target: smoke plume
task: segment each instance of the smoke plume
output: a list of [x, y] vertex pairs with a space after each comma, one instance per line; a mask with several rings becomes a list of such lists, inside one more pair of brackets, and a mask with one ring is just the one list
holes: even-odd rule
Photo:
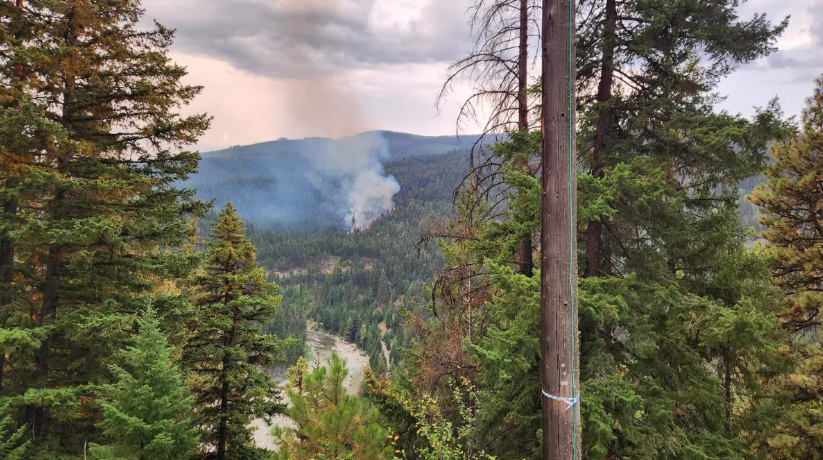
[[333, 227], [343, 230], [365, 229], [377, 218], [392, 209], [394, 197], [401, 187], [393, 177], [384, 175], [383, 162], [390, 158], [389, 145], [380, 132], [370, 132], [342, 139], [312, 138], [301, 140], [281, 140], [204, 154], [200, 166], [200, 172], [185, 185], [198, 189], [198, 197], [205, 200], [215, 199], [215, 206], [220, 207], [230, 200], [242, 217], [260, 227], [279, 228]]
[[[392, 197], [400, 191], [400, 186], [393, 176], [384, 176], [382, 161], [390, 158], [388, 143], [379, 132], [371, 132], [343, 139], [337, 142], [327, 143], [325, 150], [313, 150], [309, 155], [314, 172], [310, 175], [321, 183], [337, 183], [341, 192], [340, 197], [328, 197], [336, 206], [338, 215], [345, 213], [342, 224], [350, 230], [367, 228], [373, 221], [393, 207]], [[318, 189], [323, 189], [322, 185], [318, 185]]]

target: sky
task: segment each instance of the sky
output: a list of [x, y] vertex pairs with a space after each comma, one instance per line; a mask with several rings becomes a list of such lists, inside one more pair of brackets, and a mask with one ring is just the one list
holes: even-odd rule
[[[204, 86], [204, 91], [184, 112], [206, 112], [214, 116], [213, 125], [197, 147], [204, 151], [277, 139], [318, 136], [335, 138], [370, 130], [390, 130], [425, 135], [455, 134], [455, 118], [460, 104], [470, 90], [468, 82], [461, 83], [438, 110], [434, 101], [444, 80], [448, 64], [464, 55], [472, 47], [467, 14], [468, 0], [143, 0], [146, 21], [155, 20], [178, 31], [171, 55], [174, 60], [188, 69], [187, 82]], [[812, 51], [823, 47], [823, 2], [816, 0], [749, 0], [739, 8], [741, 19], [763, 12], [775, 23], [791, 15], [789, 27], [777, 43], [779, 51], [743, 67], [722, 82], [717, 91], [725, 98], [721, 108], [748, 116], [777, 96], [786, 114], [798, 114], [812, 88], [812, 81], [823, 72], [823, 53]]]

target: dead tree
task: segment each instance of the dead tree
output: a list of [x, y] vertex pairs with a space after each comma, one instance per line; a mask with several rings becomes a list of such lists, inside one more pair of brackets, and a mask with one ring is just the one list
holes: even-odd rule
[[[535, 0], [477, 0], [471, 8], [470, 26], [475, 40], [473, 48], [465, 57], [453, 63], [449, 68], [447, 78], [437, 98], [437, 106], [441, 107], [446, 98], [450, 95], [454, 83], [463, 80], [472, 81], [474, 91], [461, 105], [457, 121], [457, 131], [460, 135], [469, 123], [478, 122], [483, 124], [482, 135], [486, 137], [501, 134], [515, 129], [524, 130], [530, 127], [529, 113], [532, 108], [528, 96], [529, 45], [532, 38], [540, 37], [537, 16], [540, 7]], [[478, 118], [488, 109], [488, 116], [484, 121]]]
[[[461, 187], [469, 180], [484, 191], [480, 194], [485, 200], [498, 201], [506, 192], [497, 176], [500, 170], [490, 156], [485, 156], [482, 147], [487, 137], [495, 137], [515, 131], [528, 131], [532, 126], [530, 114], [534, 107], [529, 95], [529, 47], [531, 42], [538, 43], [540, 29], [538, 19], [540, 4], [534, 0], [477, 0], [470, 10], [472, 14], [470, 22], [475, 41], [473, 48], [467, 56], [450, 65], [448, 76], [437, 99], [438, 108], [450, 93], [454, 82], [461, 80], [470, 80], [473, 85], [473, 92], [461, 105], [457, 120], [457, 131], [460, 135], [469, 124], [477, 122], [483, 125], [481, 135], [473, 147], [470, 161], [471, 171]], [[517, 259], [521, 272], [529, 276], [533, 274], [532, 236], [528, 235], [522, 238]], [[517, 167], [532, 171], [527, 161]], [[488, 115], [485, 120], [478, 119], [483, 115]]]

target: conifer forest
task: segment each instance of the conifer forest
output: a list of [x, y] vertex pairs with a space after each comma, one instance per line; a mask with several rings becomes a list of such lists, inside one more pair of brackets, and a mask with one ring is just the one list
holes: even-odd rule
[[823, 460], [823, 41], [823, 6], [813, 0], [167, 0], [0, 0], [0, 460]]

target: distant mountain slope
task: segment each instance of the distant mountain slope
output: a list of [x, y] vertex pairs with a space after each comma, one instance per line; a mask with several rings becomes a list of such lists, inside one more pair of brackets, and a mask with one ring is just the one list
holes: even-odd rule
[[455, 136], [440, 136], [432, 137], [386, 131], [378, 131], [388, 141], [391, 154], [391, 159], [395, 160], [412, 156], [427, 155], [445, 153], [453, 150], [471, 148], [480, 137], [475, 135], [460, 136], [459, 138]]
[[215, 206], [219, 208], [230, 200], [238, 209], [241, 216], [262, 227], [276, 228], [321, 227], [335, 226], [346, 230], [354, 222], [359, 228], [391, 208], [392, 198], [400, 188], [394, 178], [384, 173], [384, 164], [388, 161], [438, 154], [470, 147], [478, 140], [478, 136], [442, 136], [432, 137], [385, 131], [373, 131], [341, 139], [309, 138], [298, 140], [280, 140], [204, 153], [200, 164], [199, 173], [191, 177], [184, 185], [198, 190], [197, 197], [205, 201], [215, 199]]
[[[281, 286], [283, 295], [282, 309], [286, 312], [307, 311], [307, 317], [321, 323], [324, 330], [343, 336], [366, 350], [373, 370], [378, 373], [387, 369], [383, 345], [387, 346], [392, 365], [396, 365], [401, 358], [400, 347], [408, 345], [410, 339], [401, 325], [408, 311], [425, 317], [429, 301], [423, 286], [432, 282], [436, 272], [445, 262], [439, 246], [434, 243], [418, 253], [417, 244], [422, 234], [431, 229], [431, 220], [444, 222], [451, 213], [453, 192], [468, 171], [469, 152], [465, 149], [439, 154], [411, 156], [385, 162], [385, 172], [394, 176], [402, 188], [394, 197], [396, 208], [377, 219], [367, 228], [350, 233], [320, 228], [309, 231], [304, 227], [289, 231], [273, 231], [270, 227], [248, 220], [248, 234], [258, 251], [258, 259], [271, 278]], [[290, 316], [284, 313], [284, 321]]]

